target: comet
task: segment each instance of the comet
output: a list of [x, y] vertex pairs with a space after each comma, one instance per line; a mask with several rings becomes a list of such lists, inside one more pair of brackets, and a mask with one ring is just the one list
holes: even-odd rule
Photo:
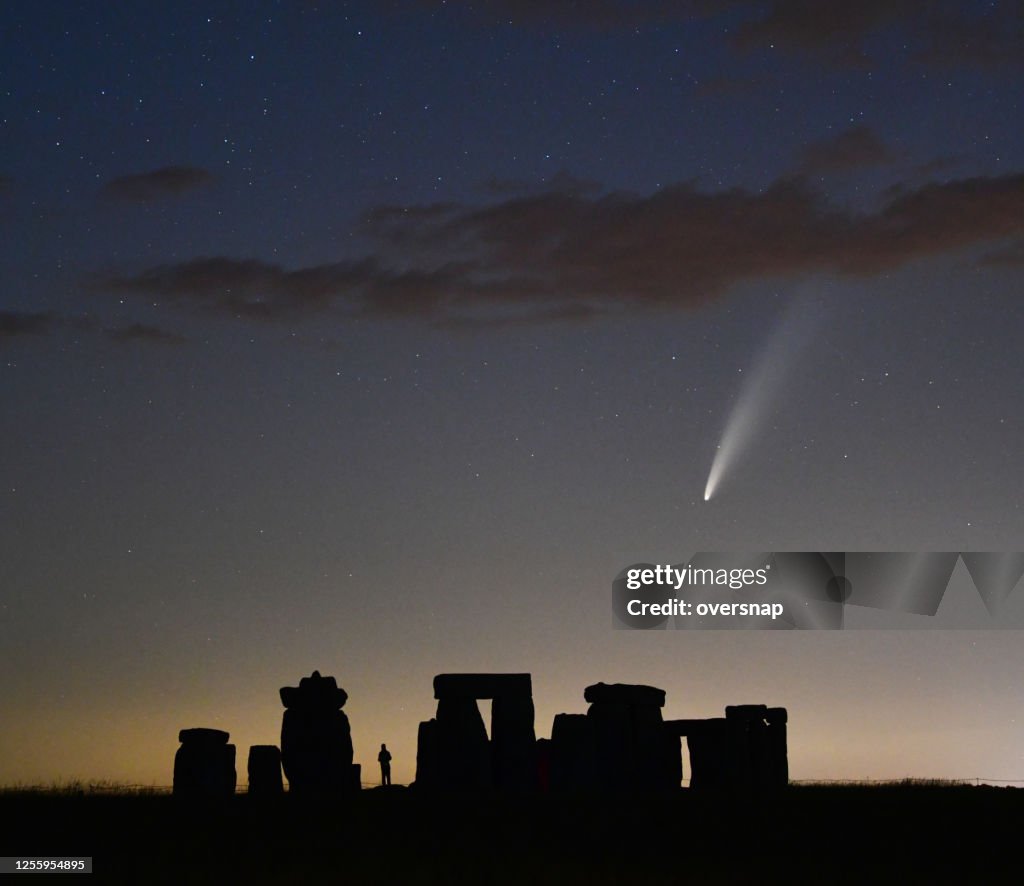
[[786, 381], [819, 324], [821, 312], [819, 305], [804, 298], [796, 298], [789, 306], [758, 355], [728, 417], [712, 462], [704, 493], [704, 501], [708, 503], [718, 491], [723, 481], [753, 446], [760, 428], [784, 389]]

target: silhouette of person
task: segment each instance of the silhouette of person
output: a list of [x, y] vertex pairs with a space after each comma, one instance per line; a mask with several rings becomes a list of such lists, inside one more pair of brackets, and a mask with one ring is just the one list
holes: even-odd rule
[[383, 742], [378, 757], [381, 770], [381, 785], [391, 785], [391, 769], [390, 765], [392, 756]]

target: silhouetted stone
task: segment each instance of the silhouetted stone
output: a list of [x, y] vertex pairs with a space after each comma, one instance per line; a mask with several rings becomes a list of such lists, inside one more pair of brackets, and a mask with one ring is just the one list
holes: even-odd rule
[[535, 745], [535, 751], [537, 778], [537, 784], [539, 789], [543, 792], [549, 791], [551, 787], [551, 748], [552, 744], [550, 739], [537, 739]]
[[229, 739], [229, 733], [225, 731], [211, 728], [191, 728], [179, 730], [178, 741], [183, 744], [211, 746], [226, 745]]
[[687, 740], [690, 762], [690, 788], [696, 790], [724, 790], [734, 785], [734, 765], [730, 758], [729, 725], [726, 718], [711, 718], [692, 725], [687, 732]]
[[584, 691], [584, 699], [591, 704], [612, 704], [663, 707], [665, 703], [665, 691], [654, 687], [636, 684], [610, 684], [598, 683], [588, 686]]
[[772, 788], [786, 787], [789, 783], [787, 726], [788, 716], [786, 708], [769, 708], [766, 717], [769, 728], [765, 737], [765, 744], [767, 749], [765, 767], [765, 783]]
[[745, 721], [749, 720], [758, 719], [763, 720], [768, 710], [767, 705], [740, 705], [726, 706], [725, 711], [726, 719], [731, 720], [741, 720]]
[[667, 730], [662, 733], [666, 746], [660, 759], [664, 760], [664, 773], [665, 787], [673, 790], [681, 788], [684, 775], [680, 737]]
[[584, 714], [563, 714], [555, 715], [552, 727], [550, 756], [551, 788], [557, 791], [576, 791], [592, 789], [595, 784], [595, 755], [593, 722]]
[[688, 735], [691, 731], [700, 729], [708, 720], [702, 719], [677, 719], [673, 720], [664, 721], [665, 728], [671, 732], [674, 736], [684, 737]]
[[631, 707], [627, 704], [604, 702], [591, 704], [587, 714], [592, 729], [594, 742], [596, 787], [605, 790], [621, 791], [634, 787], [635, 751], [635, 735]]
[[353, 750], [348, 719], [340, 709], [347, 701], [347, 693], [338, 687], [334, 677], [322, 677], [317, 670], [310, 677], [302, 678], [298, 687], [284, 687], [280, 691], [282, 701], [286, 708], [282, 724], [281, 755], [284, 772], [292, 792], [299, 794], [334, 794], [351, 792], [353, 788], [352, 762]]
[[761, 747], [759, 755], [758, 770], [759, 783], [763, 787], [775, 789], [787, 786], [789, 782], [787, 739], [787, 711], [782, 708], [769, 709], [766, 718], [766, 727], [760, 739]]
[[532, 684], [531, 675], [527, 673], [513, 674], [481, 674], [441, 674], [434, 677], [433, 684], [435, 699], [459, 697], [477, 699], [495, 699], [502, 696], [523, 696], [532, 698]]
[[197, 728], [180, 730], [179, 735], [181, 745], [175, 754], [173, 784], [174, 796], [205, 800], [222, 799], [233, 795], [236, 784], [235, 757], [235, 746], [227, 743], [229, 734], [220, 730]]
[[337, 686], [336, 680], [333, 676], [322, 677], [318, 671], [314, 671], [312, 675], [301, 679], [298, 687], [281, 687], [280, 692], [280, 697], [285, 708], [301, 707], [320, 708], [335, 710], [344, 707], [348, 697], [345, 690]]
[[665, 692], [655, 687], [640, 685], [599, 683], [585, 688], [584, 698], [591, 703], [586, 715], [556, 715], [552, 728], [551, 783], [554, 790], [663, 791], [677, 788], [681, 785], [682, 767], [678, 733], [665, 728], [661, 711], [665, 701]]
[[415, 783], [418, 787], [430, 789], [441, 787], [443, 783], [439, 766], [441, 751], [439, 745], [437, 719], [420, 722], [418, 729]]
[[726, 707], [726, 717], [699, 721], [673, 721], [666, 726], [677, 734], [686, 735], [691, 765], [691, 787], [700, 790], [765, 790], [782, 788], [788, 784], [787, 723], [788, 716], [785, 708], [770, 708], [764, 705], [739, 705]]
[[681, 761], [678, 738], [665, 729], [661, 711], [665, 701], [665, 692], [658, 688], [641, 685], [599, 683], [585, 688], [584, 697], [592, 703], [586, 716], [593, 722], [595, 757], [595, 788], [617, 791], [661, 791], [679, 787], [681, 779]]
[[786, 731], [787, 713], [784, 708], [769, 708], [763, 704], [726, 707], [726, 716], [733, 724], [733, 741], [736, 746], [741, 768], [746, 764], [746, 770], [741, 782], [743, 786], [758, 789], [769, 789], [783, 787], [788, 783], [788, 768]]
[[249, 784], [248, 788], [249, 794], [260, 795], [275, 795], [283, 793], [283, 784], [280, 751], [277, 746], [269, 745], [250, 746], [247, 767]]
[[690, 762], [690, 787], [699, 790], [764, 790], [781, 788], [788, 784], [787, 713], [784, 708], [761, 705], [727, 706], [725, 718], [662, 720], [665, 691], [649, 686], [599, 683], [586, 688], [584, 696], [591, 703], [586, 716], [561, 714], [554, 718], [550, 751], [551, 787], [555, 790], [592, 789], [607, 791], [658, 791], [678, 788], [684, 775], [679, 738], [686, 736]]
[[518, 790], [537, 787], [536, 738], [534, 727], [534, 707], [531, 694], [497, 694], [493, 699], [491, 711], [491, 755], [494, 787], [503, 790]]
[[[531, 677], [527, 674], [441, 674], [434, 677], [433, 686], [438, 703], [436, 718], [419, 725], [416, 784], [421, 787], [478, 788], [496, 787], [505, 790], [531, 790], [536, 788], [538, 775], [537, 771]], [[491, 699], [491, 737], [489, 741], [476, 699]]]
[[649, 792], [664, 792], [681, 788], [682, 776], [681, 744], [679, 738], [664, 728], [664, 724], [659, 718], [658, 722], [645, 724], [641, 720], [637, 725], [634, 748], [635, 762], [633, 786], [639, 790]]
[[461, 789], [490, 787], [492, 783], [489, 744], [486, 730], [475, 699], [466, 697], [443, 697], [438, 701], [436, 721], [437, 725], [437, 768], [439, 785]]

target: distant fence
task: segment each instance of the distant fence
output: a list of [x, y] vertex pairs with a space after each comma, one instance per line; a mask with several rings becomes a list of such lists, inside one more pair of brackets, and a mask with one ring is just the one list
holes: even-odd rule
[[[790, 779], [789, 783], [793, 785], [816, 786], [872, 786], [883, 785], [934, 786], [945, 785], [953, 786], [966, 785], [988, 785], [995, 786], [1007, 784], [1024, 784], [1024, 779], [1004, 779], [980, 777], [944, 777], [940, 778], [906, 776], [897, 778], [861, 779], [839, 778]], [[380, 781], [363, 782], [360, 787], [367, 789], [379, 787]], [[247, 785], [239, 784], [236, 789], [236, 793], [245, 793], [248, 789]], [[171, 786], [161, 786], [153, 790], [160, 792], [171, 790]], [[689, 787], [690, 778], [684, 778], [682, 782], [684, 787]], [[407, 783], [394, 782], [393, 786], [409, 787]], [[131, 788], [138, 787], [145, 790], [146, 786], [127, 786]]]
[[810, 786], [819, 785], [837, 786], [918, 785], [948, 785], [952, 786], [963, 785], [971, 785], [975, 786], [986, 785], [995, 786], [1007, 784], [1024, 784], [1024, 779], [1004, 779], [981, 777], [950, 777], [934, 778], [908, 776], [900, 778], [870, 779], [790, 779], [790, 784]]
[[[808, 787], [821, 786], [841, 787], [904, 786], [912, 787], [947, 786], [994, 786], [1024, 785], [1024, 779], [991, 778], [978, 776], [954, 778], [932, 778], [907, 776], [902, 778], [868, 779], [829, 779], [825, 778], [807, 779], [790, 779], [789, 784]], [[88, 783], [82, 782], [66, 782], [47, 785], [25, 785], [19, 784], [0, 786], [0, 793], [45, 792], [71, 794], [107, 794], [170, 795], [173, 789], [173, 785], [154, 785], [105, 782]], [[248, 793], [248, 783], [236, 785], [235, 794], [244, 794]], [[380, 782], [360, 782], [362, 789], [379, 788]], [[394, 786], [409, 787], [408, 783], [395, 782]], [[689, 787], [689, 778], [683, 778], [683, 785]]]

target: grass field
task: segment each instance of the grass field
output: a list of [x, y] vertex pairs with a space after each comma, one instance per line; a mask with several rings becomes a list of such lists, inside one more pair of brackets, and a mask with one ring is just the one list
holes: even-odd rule
[[332, 806], [307, 806], [286, 795], [267, 803], [241, 794], [221, 804], [196, 807], [157, 792], [77, 789], [8, 789], [0, 792], [4, 854], [92, 855], [97, 881], [131, 883], [350, 883], [597, 884], [778, 882], [783, 883], [970, 883], [1021, 882], [1024, 789], [918, 783], [875, 786], [798, 786], [771, 797], [701, 796], [683, 790], [672, 796], [641, 797], [428, 795], [404, 788], [368, 790]]

